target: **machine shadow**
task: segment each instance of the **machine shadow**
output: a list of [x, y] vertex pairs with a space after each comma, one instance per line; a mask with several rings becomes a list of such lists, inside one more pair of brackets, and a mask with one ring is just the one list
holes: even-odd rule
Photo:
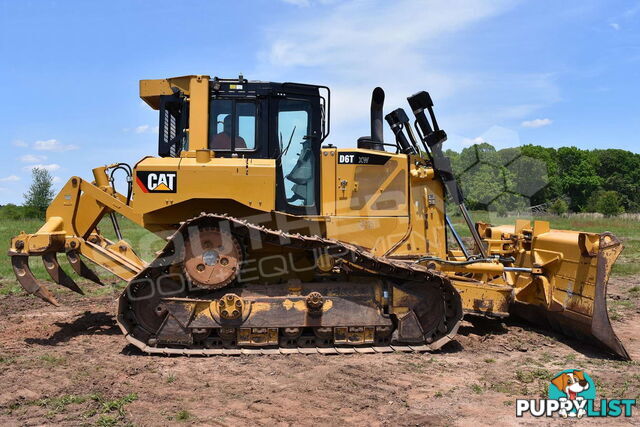
[[116, 323], [113, 315], [106, 312], [92, 312], [86, 311], [70, 322], [57, 322], [53, 324], [60, 328], [50, 336], [46, 338], [26, 338], [25, 343], [30, 344], [53, 346], [67, 342], [76, 337], [86, 335], [115, 335], [122, 334]]

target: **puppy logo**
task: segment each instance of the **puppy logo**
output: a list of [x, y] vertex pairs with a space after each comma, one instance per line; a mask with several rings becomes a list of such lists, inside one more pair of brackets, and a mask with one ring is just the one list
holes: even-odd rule
[[148, 193], [175, 193], [177, 186], [177, 179], [176, 172], [157, 171], [136, 171], [136, 182], [143, 192]]
[[[549, 388], [549, 398], [560, 401], [562, 409], [558, 412], [562, 417], [573, 417], [582, 418], [586, 413], [586, 401], [595, 399], [595, 385], [591, 378], [584, 371], [580, 370], [569, 369], [561, 372], [552, 379]], [[571, 403], [571, 406], [563, 405], [564, 402]], [[571, 407], [575, 409], [567, 411], [566, 407]]]
[[522, 417], [528, 414], [534, 417], [545, 417], [549, 418], [558, 415], [567, 418], [579, 419], [585, 417], [633, 417], [633, 409], [636, 405], [636, 399], [616, 398], [600, 399], [596, 403], [596, 387], [594, 382], [585, 371], [577, 369], [566, 369], [552, 377], [548, 389], [548, 399], [516, 399], [516, 417]]

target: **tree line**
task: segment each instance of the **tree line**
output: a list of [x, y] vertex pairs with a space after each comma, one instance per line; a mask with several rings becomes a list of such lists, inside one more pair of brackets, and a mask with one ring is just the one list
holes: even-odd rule
[[450, 150], [445, 151], [452, 161], [452, 167], [462, 187], [468, 207], [477, 210], [487, 209], [502, 212], [525, 209], [530, 206], [542, 205], [548, 211], [560, 214], [568, 212], [600, 212], [606, 215], [614, 215], [624, 212], [640, 212], [640, 154], [618, 149], [585, 150], [574, 147], [549, 148], [536, 145], [527, 145], [497, 150], [490, 143], [481, 143], [463, 149], [460, 153]]

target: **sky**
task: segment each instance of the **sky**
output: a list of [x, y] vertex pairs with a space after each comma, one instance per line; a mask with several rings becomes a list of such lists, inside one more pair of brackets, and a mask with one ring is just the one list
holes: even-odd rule
[[[138, 80], [198, 74], [230, 78], [242, 73], [248, 80], [291, 81], [328, 85], [332, 88], [331, 134], [328, 141], [340, 147], [354, 147], [358, 137], [369, 134], [368, 111], [372, 88], [382, 86], [387, 93], [385, 113], [401, 106], [409, 112], [406, 97], [422, 89], [431, 92], [440, 125], [450, 135], [445, 147], [457, 150], [483, 140], [501, 148], [531, 143], [551, 147], [620, 148], [640, 153], [640, 1], [546, 1], [478, 0], [415, 1], [315, 0], [153, 1], [131, 0], [88, 1], [0, 0], [0, 91], [4, 94], [0, 109], [0, 203], [22, 203], [35, 165], [51, 171], [57, 190], [74, 174], [91, 180], [91, 168], [115, 162], [133, 163], [157, 152], [157, 114], [138, 98]], [[387, 128], [385, 138], [393, 140]]]

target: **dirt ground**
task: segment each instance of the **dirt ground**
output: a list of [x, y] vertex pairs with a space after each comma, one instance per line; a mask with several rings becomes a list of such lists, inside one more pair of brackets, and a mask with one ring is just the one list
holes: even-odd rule
[[[615, 360], [596, 349], [512, 320], [502, 322], [473, 317], [465, 319], [457, 340], [436, 353], [415, 354], [248, 356], [200, 358], [146, 356], [127, 344], [114, 321], [114, 293], [83, 298], [69, 293], [62, 294], [63, 307], [48, 306], [33, 297], [12, 295], [0, 298], [0, 425], [70, 424], [75, 425], [162, 425], [179, 423], [205, 425], [272, 424], [279, 425], [344, 424], [367, 425], [503, 425], [548, 423], [549, 419], [515, 418], [515, 398], [538, 398], [545, 393], [551, 376], [563, 369], [583, 368], [595, 379], [599, 398], [640, 398], [640, 371], [638, 363]], [[609, 291], [614, 327], [635, 359], [640, 359], [640, 276], [611, 280]], [[606, 423], [639, 425], [640, 408], [635, 407], [633, 418], [608, 419]], [[594, 424], [603, 420], [591, 419], [580, 423]]]

